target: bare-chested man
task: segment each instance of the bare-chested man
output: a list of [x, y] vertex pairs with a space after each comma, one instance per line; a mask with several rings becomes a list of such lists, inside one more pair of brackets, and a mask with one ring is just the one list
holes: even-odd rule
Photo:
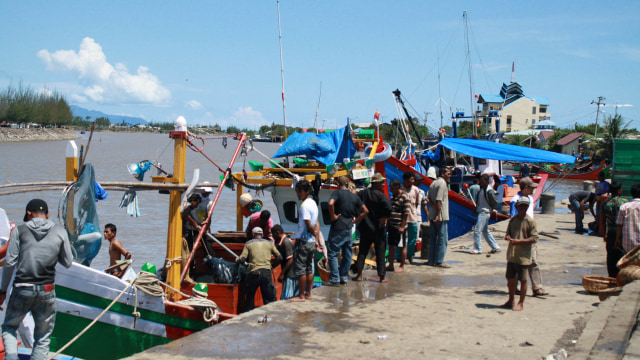
[[[116, 237], [117, 229], [114, 224], [109, 223], [105, 225], [104, 236], [110, 243], [109, 247], [110, 263], [109, 267], [114, 267], [123, 255], [127, 259], [131, 259], [131, 254], [125, 249], [120, 241]], [[117, 268], [109, 272], [114, 276], [121, 277], [125, 272]]]

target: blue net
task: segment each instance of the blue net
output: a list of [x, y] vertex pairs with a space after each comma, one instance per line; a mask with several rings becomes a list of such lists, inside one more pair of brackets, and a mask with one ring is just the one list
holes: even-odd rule
[[77, 182], [70, 186], [62, 202], [62, 218], [70, 240], [75, 262], [88, 266], [90, 265], [91, 261], [99, 252], [102, 238], [96, 206], [94, 183], [94, 169], [91, 163], [87, 163]]

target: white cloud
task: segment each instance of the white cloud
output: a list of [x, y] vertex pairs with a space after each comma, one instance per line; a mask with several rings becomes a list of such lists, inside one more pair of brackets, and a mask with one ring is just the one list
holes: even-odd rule
[[77, 74], [78, 78], [82, 84], [82, 89], [80, 93], [71, 94], [72, 99], [80, 102], [93, 101], [101, 103], [117, 103], [121, 102], [160, 105], [167, 104], [171, 96], [170, 91], [162, 86], [157, 76], [150, 73], [148, 68], [144, 66], [139, 66], [135, 74], [131, 74], [124, 64], [118, 63], [114, 66], [109, 63], [101, 47], [94, 39], [87, 37], [82, 40], [78, 52], [71, 50], [60, 50], [53, 52], [46, 50], [39, 50], [37, 55], [50, 71], [69, 71]]
[[634, 61], [640, 61], [640, 48], [636, 47], [632, 47], [625, 45], [620, 45], [617, 50], [618, 52], [629, 60]]
[[257, 129], [263, 125], [268, 125], [272, 122], [265, 120], [261, 112], [255, 110], [250, 106], [246, 107], [239, 107], [230, 117], [216, 117], [211, 112], [207, 112], [200, 118], [186, 119], [190, 125], [200, 124], [203, 125], [207, 124], [211, 125], [218, 124], [223, 128], [230, 126], [235, 126], [241, 129]]
[[192, 110], [198, 110], [203, 109], [203, 105], [199, 102], [196, 100], [190, 100], [185, 103], [185, 108]]

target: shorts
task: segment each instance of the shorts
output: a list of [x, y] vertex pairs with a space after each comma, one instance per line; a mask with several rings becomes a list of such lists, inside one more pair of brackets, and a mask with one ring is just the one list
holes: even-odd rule
[[522, 281], [526, 281], [528, 277], [529, 269], [530, 265], [522, 265], [510, 262], [507, 262], [506, 277], [508, 279], [514, 279]]
[[310, 241], [306, 242], [299, 239], [296, 240], [293, 251], [293, 255], [292, 274], [297, 277], [300, 276], [313, 273], [313, 262], [315, 255], [315, 241]]
[[403, 244], [404, 234], [400, 232], [399, 231], [398, 229], [391, 226], [389, 226], [388, 229], [388, 244], [391, 245], [398, 247], [403, 247]]

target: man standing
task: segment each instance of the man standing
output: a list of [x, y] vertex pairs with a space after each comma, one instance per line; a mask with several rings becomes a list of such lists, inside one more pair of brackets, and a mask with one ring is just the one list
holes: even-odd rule
[[366, 217], [359, 223], [358, 228], [360, 235], [360, 239], [358, 255], [356, 264], [357, 268], [357, 274], [352, 280], [361, 281], [365, 260], [372, 243], [374, 246], [376, 257], [376, 269], [381, 282], [387, 282], [386, 276], [385, 261], [386, 241], [385, 234], [387, 220], [391, 214], [391, 204], [388, 198], [384, 195], [383, 190], [385, 178], [380, 173], [376, 173], [371, 179], [371, 187], [361, 191], [357, 195], [362, 201], [369, 211]]
[[620, 207], [616, 223], [618, 224], [617, 231], [617, 245], [623, 247], [626, 253], [630, 251], [640, 244], [640, 184], [634, 184], [631, 189], [631, 195], [633, 199]]
[[608, 275], [615, 278], [620, 270], [617, 267], [617, 263], [621, 257], [623, 257], [625, 253], [621, 247], [616, 245], [617, 239], [617, 218], [621, 206], [627, 202], [627, 198], [621, 196], [622, 192], [622, 184], [614, 180], [610, 186], [611, 195], [612, 197], [605, 201], [602, 207], [602, 213], [605, 217], [606, 233], [605, 242], [606, 240], [607, 264]]
[[411, 206], [408, 216], [406, 233], [404, 237], [406, 240], [400, 254], [411, 263], [415, 253], [418, 231], [418, 218], [420, 214], [420, 193], [418, 187], [414, 185], [415, 181], [414, 173], [408, 171], [403, 174], [403, 183], [402, 185], [403, 191], [408, 195]]
[[[360, 222], [369, 212], [367, 208], [359, 197], [348, 190], [349, 180], [346, 176], [342, 176], [338, 178], [338, 189], [332, 193], [328, 204], [328, 208], [331, 220], [332, 221], [327, 244], [328, 252], [328, 261], [330, 273], [330, 280], [323, 285], [335, 286], [347, 283], [348, 274], [352, 260], [352, 231], [353, 225]], [[338, 266], [338, 255], [342, 252], [342, 260]]]
[[[602, 212], [602, 207], [601, 196], [610, 192], [610, 188], [611, 184], [605, 180], [604, 170], [598, 173], [598, 182], [595, 187], [595, 191], [594, 195], [595, 195], [594, 201], [596, 206], [594, 231], [595, 235], [599, 233], [599, 228], [600, 220]], [[605, 234], [606, 237], [606, 231]]]
[[[513, 196], [510, 202], [510, 217], [515, 217], [518, 213], [516, 206], [518, 200], [522, 197], [527, 197], [529, 200], [529, 205], [526, 211], [526, 215], [533, 219], [534, 217], [534, 212], [535, 204], [532, 195], [539, 184], [536, 183], [528, 177], [520, 179], [519, 185], [521, 190], [517, 194]], [[531, 282], [531, 286], [534, 296], [542, 296], [550, 294], [544, 290], [539, 265], [537, 262], [537, 243], [533, 243], [531, 249], [532, 253], [531, 264], [528, 270], [528, 272]]]
[[272, 229], [272, 233], [274, 238], [276, 247], [282, 256], [281, 268], [281, 272], [277, 280], [282, 283], [282, 287], [280, 300], [285, 300], [298, 295], [298, 278], [293, 275], [293, 243], [289, 237], [285, 233], [281, 225], [275, 225]]
[[276, 300], [276, 293], [274, 285], [272, 281], [272, 270], [271, 257], [275, 255], [275, 264], [279, 263], [281, 259], [281, 255], [272, 242], [263, 238], [263, 230], [259, 227], [255, 227], [252, 231], [253, 239], [246, 243], [240, 256], [237, 260], [238, 264], [248, 262], [249, 266], [249, 271], [246, 283], [246, 289], [244, 311], [250, 311], [255, 307], [254, 298], [258, 287], [260, 287], [261, 294], [265, 305]]
[[[583, 226], [584, 212], [584, 206], [586, 202], [592, 204], [596, 194], [584, 190], [580, 190], [570, 194], [569, 199], [571, 207], [575, 214], [575, 218], [576, 228], [575, 230], [576, 234], [582, 234], [586, 231]], [[590, 206], [590, 210], [593, 216], [595, 217], [593, 210], [593, 206]]]
[[401, 252], [398, 271], [394, 270], [394, 265], [396, 248], [402, 245], [406, 247], [406, 231], [411, 204], [408, 195], [404, 191], [401, 184], [398, 179], [393, 179], [390, 184], [390, 189], [392, 194], [391, 203], [392, 208], [391, 215], [388, 221], [389, 264], [386, 270], [392, 272], [404, 272], [405, 259], [404, 252]]
[[432, 183], [427, 194], [427, 199], [431, 207], [429, 212], [430, 226], [430, 238], [429, 265], [449, 269], [450, 265], [444, 263], [444, 259], [446, 252], [448, 240], [449, 203], [448, 198], [448, 188], [447, 184], [450, 177], [450, 170], [444, 166], [439, 169], [439, 178]]
[[474, 212], [477, 216], [477, 221], [474, 232], [474, 244], [471, 254], [481, 254], [481, 237], [483, 236], [491, 248], [490, 253], [493, 254], [499, 252], [500, 249], [489, 229], [489, 220], [491, 212], [497, 207], [497, 201], [495, 195], [495, 190], [489, 186], [489, 176], [486, 174], [481, 174], [479, 182], [481, 188], [475, 200], [476, 206]]
[[55, 294], [54, 290], [55, 272], [55, 266], [59, 262], [67, 268], [71, 267], [73, 258], [67, 234], [64, 228], [55, 224], [49, 218], [48, 207], [46, 202], [40, 199], [33, 199], [27, 205], [23, 225], [18, 226], [12, 233], [8, 249], [0, 287], [0, 306], [4, 303], [8, 286], [10, 282], [15, 269], [16, 273], [11, 296], [8, 304], [2, 329], [2, 335], [6, 352], [5, 359], [18, 359], [17, 350], [16, 330], [27, 313], [31, 312], [35, 321], [34, 344], [31, 359], [37, 360], [46, 359], [48, 355], [50, 339], [55, 323]]

